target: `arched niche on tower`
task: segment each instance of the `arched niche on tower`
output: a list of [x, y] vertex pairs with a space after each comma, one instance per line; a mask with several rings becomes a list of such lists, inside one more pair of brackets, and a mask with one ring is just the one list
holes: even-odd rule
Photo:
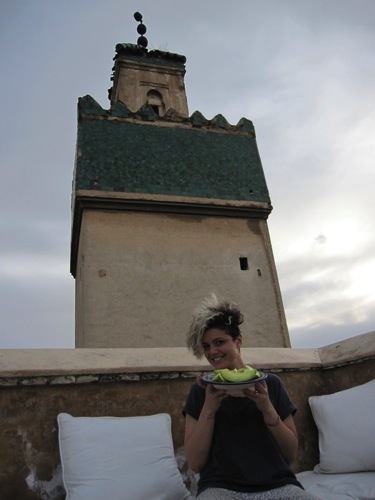
[[154, 110], [157, 115], [162, 116], [165, 114], [165, 105], [164, 103], [162, 94], [158, 91], [154, 89], [152, 89], [147, 92], [147, 104]]

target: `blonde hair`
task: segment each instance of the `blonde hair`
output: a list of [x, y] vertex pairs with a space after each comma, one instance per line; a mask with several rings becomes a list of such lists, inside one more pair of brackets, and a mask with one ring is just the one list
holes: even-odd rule
[[239, 326], [243, 321], [243, 317], [237, 305], [217, 296], [215, 293], [211, 293], [209, 297], [205, 298], [201, 304], [194, 310], [192, 321], [186, 336], [186, 341], [188, 347], [199, 360], [203, 355], [202, 339], [205, 331], [211, 328], [216, 328], [221, 329], [235, 340], [241, 334]]

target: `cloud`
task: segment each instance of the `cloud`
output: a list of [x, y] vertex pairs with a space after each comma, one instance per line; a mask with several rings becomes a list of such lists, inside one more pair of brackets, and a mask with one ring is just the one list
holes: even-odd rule
[[5, 273], [0, 265], [1, 286], [0, 291], [0, 300], [2, 312], [1, 343], [1, 348], [31, 348], [74, 347], [74, 281], [66, 271], [66, 261], [57, 261], [52, 257], [32, 259], [28, 255], [26, 259], [16, 257], [9, 262], [10, 266]]

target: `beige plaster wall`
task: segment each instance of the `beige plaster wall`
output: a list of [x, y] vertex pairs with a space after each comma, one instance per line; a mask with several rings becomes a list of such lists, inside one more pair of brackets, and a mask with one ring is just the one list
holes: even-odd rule
[[[185, 345], [185, 333], [190, 322], [192, 310], [212, 291], [238, 303], [245, 316], [243, 328], [245, 346], [264, 347], [285, 347], [290, 345], [266, 220], [167, 214], [142, 212], [84, 210], [80, 236], [76, 282], [76, 347], [181, 347]], [[240, 270], [240, 257], [248, 258], [249, 270]]]

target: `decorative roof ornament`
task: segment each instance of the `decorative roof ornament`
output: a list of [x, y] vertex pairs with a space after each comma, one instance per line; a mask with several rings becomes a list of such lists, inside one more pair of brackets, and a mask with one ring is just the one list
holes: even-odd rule
[[145, 25], [143, 23], [143, 16], [139, 12], [135, 12], [134, 15], [135, 20], [140, 23], [137, 28], [138, 35], [142, 35], [138, 38], [137, 43], [140, 47], [141, 46], [146, 49], [148, 44], [148, 42], [147, 38], [143, 36], [146, 33], [147, 29]]

